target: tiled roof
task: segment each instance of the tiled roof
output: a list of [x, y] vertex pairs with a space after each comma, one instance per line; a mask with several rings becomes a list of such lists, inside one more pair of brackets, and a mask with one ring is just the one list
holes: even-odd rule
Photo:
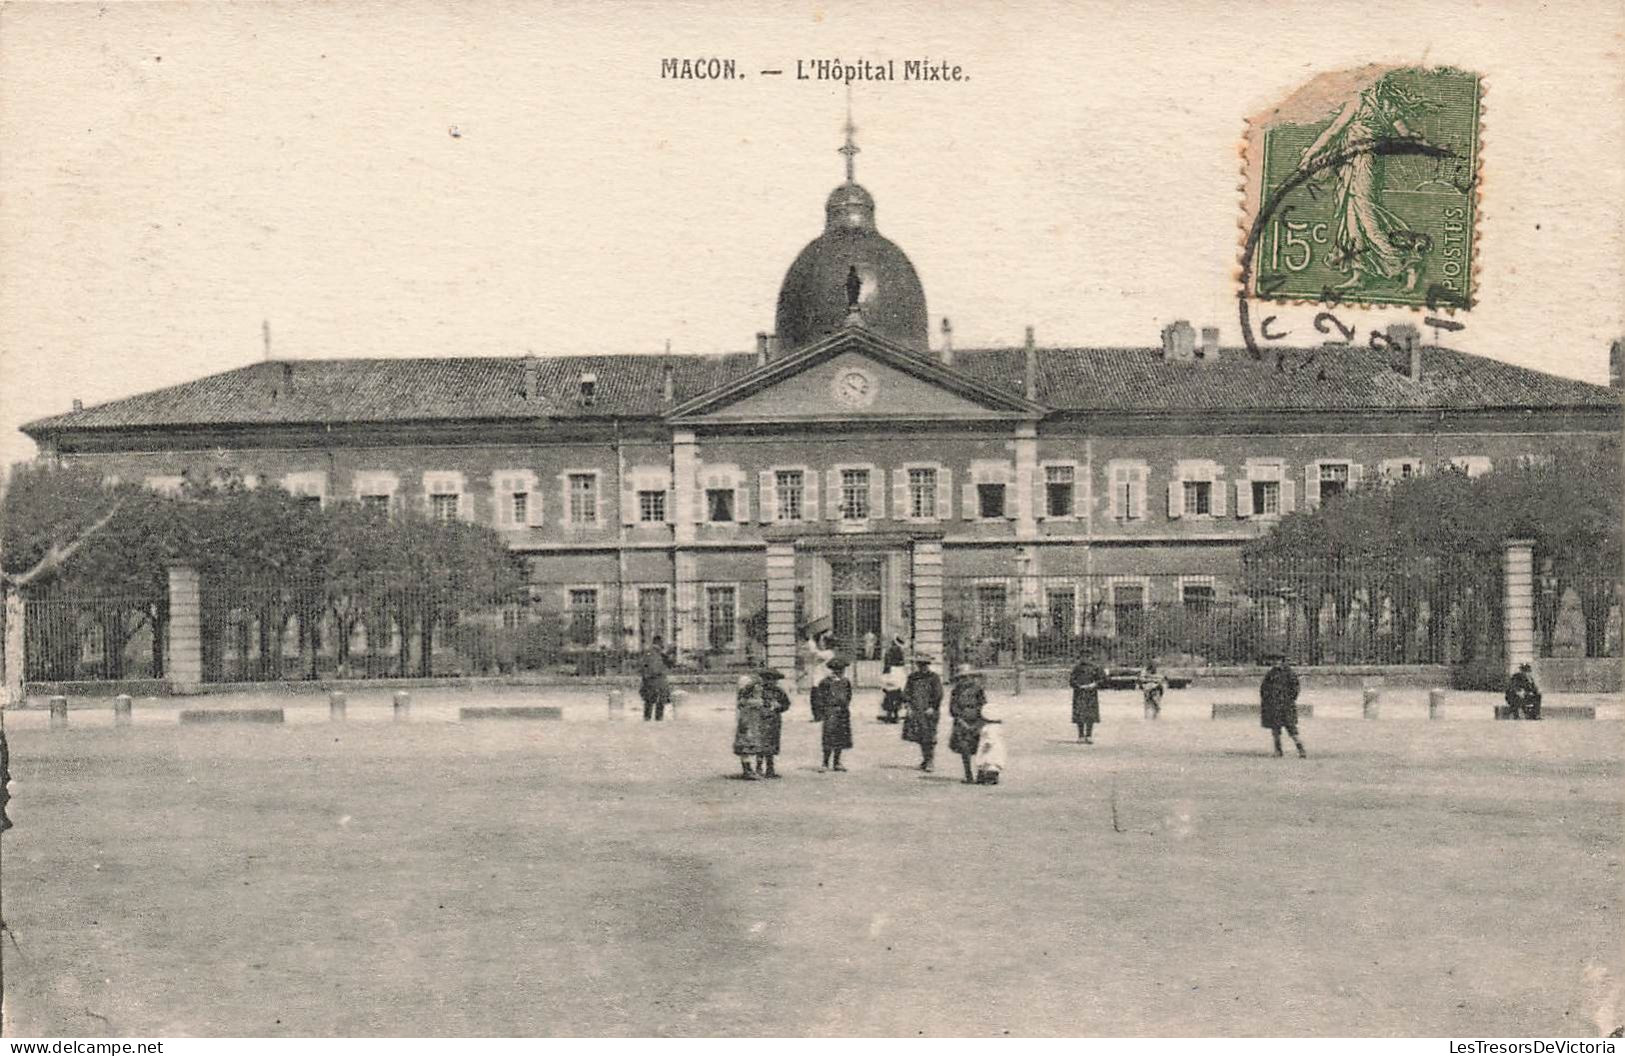
[[[677, 404], [747, 374], [756, 366], [753, 353], [712, 356], [611, 355], [536, 358], [538, 400], [523, 398], [524, 357], [302, 360], [261, 363], [33, 422], [23, 427], [31, 436], [78, 429], [220, 425], [299, 424], [596, 417], [657, 417]], [[1257, 362], [1243, 350], [1223, 350], [1217, 358], [1185, 363], [1169, 362], [1154, 348], [1058, 348], [1038, 350], [1038, 402], [1060, 411], [1286, 411], [1620, 407], [1617, 391], [1447, 349], [1427, 348], [1422, 351], [1422, 380], [1414, 383], [1390, 366], [1387, 355], [1361, 346], [1286, 351], [1279, 365], [1274, 350]], [[956, 350], [953, 368], [982, 383], [1020, 394], [1024, 351], [1018, 348]], [[576, 395], [583, 372], [596, 375], [594, 404], [583, 407]], [[672, 367], [675, 401], [663, 399], [664, 365]]]

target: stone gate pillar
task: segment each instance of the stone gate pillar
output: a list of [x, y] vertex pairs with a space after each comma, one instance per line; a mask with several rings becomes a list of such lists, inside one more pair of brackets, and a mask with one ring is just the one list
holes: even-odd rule
[[170, 615], [165, 672], [172, 691], [181, 694], [199, 692], [203, 677], [200, 578], [196, 569], [186, 564], [173, 564], [168, 567], [169, 611]]
[[24, 706], [25, 701], [26, 658], [25, 635], [25, 604], [20, 592], [7, 586], [4, 590], [4, 695], [0, 699], [0, 708]]
[[795, 620], [795, 543], [787, 541], [769, 541], [766, 554], [767, 596], [767, 664], [784, 673], [790, 685], [794, 684], [797, 646]]
[[1521, 663], [1534, 663], [1536, 623], [1534, 607], [1533, 540], [1506, 540], [1504, 552], [1504, 598], [1503, 613], [1505, 662], [1508, 673], [1515, 671]]
[[916, 652], [928, 653], [936, 657], [937, 669], [946, 679], [947, 673], [943, 637], [943, 547], [940, 539], [915, 539], [912, 548], [912, 574], [914, 589], [914, 648]]

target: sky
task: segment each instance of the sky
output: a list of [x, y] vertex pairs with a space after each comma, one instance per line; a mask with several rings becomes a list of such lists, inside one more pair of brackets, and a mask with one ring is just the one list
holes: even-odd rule
[[[1609, 342], [1625, 334], [1625, 8], [1615, 3], [1295, 3], [858, 4], [402, 3], [8, 4], [0, 10], [0, 451], [6, 463], [32, 454], [20, 422], [249, 364], [263, 357], [266, 323], [274, 358], [467, 355], [740, 351], [771, 326], [778, 285], [794, 254], [821, 230], [823, 198], [842, 179], [843, 84], [795, 78], [797, 60], [946, 60], [964, 72], [960, 82], [856, 83], [857, 177], [876, 197], [878, 228], [911, 256], [924, 284], [934, 332], [947, 315], [959, 346], [1018, 345], [1030, 324], [1042, 345], [1156, 345], [1163, 324], [1183, 318], [1239, 343], [1236, 291], [1244, 123], [1319, 73], [1374, 63], [1455, 65], [1485, 75], [1477, 303], [1446, 343], [1474, 353], [1604, 383]], [[734, 82], [662, 79], [663, 57], [730, 57], [747, 76]], [[1348, 317], [1377, 325], [1414, 316], [1391, 308]]]

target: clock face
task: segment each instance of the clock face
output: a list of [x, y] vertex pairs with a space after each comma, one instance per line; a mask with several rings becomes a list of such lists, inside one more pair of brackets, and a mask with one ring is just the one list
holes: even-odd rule
[[865, 370], [854, 368], [846, 368], [837, 373], [833, 385], [833, 394], [837, 402], [848, 407], [866, 407], [872, 404], [877, 393], [877, 386], [874, 378]]

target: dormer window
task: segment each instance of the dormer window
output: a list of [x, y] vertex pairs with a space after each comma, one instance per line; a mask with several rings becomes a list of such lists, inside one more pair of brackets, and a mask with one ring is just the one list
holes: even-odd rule
[[591, 372], [584, 372], [580, 375], [579, 384], [579, 391], [580, 401], [583, 406], [592, 406], [595, 402], [597, 376]]

